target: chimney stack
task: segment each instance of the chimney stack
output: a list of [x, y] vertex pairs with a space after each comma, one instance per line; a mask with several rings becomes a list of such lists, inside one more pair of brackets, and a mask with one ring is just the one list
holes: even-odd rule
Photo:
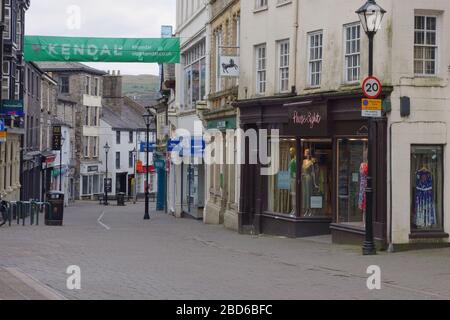
[[109, 73], [103, 77], [103, 104], [109, 107], [116, 113], [121, 114], [122, 109], [124, 104], [124, 100], [122, 90], [122, 77], [118, 70], [117, 75], [114, 69], [110, 75]]

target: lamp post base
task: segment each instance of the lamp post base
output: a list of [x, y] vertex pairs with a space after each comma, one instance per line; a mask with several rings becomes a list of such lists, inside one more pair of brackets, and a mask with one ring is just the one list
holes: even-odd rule
[[372, 242], [365, 241], [363, 245], [363, 255], [367, 255], [366, 256], [370, 255], [374, 255], [378, 254], [376, 252], [375, 244]]

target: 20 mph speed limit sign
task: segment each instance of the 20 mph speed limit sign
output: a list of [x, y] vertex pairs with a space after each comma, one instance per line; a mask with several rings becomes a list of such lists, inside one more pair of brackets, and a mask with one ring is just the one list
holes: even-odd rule
[[375, 77], [367, 77], [363, 82], [363, 84], [362, 89], [365, 96], [370, 99], [375, 99], [379, 97], [381, 95], [382, 91], [382, 86], [380, 80], [379, 80]]

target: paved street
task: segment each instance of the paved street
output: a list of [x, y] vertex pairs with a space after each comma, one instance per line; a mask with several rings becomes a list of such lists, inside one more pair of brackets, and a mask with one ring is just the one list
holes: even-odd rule
[[[261, 236], [256, 237], [241, 235], [218, 226], [210, 226], [194, 220], [176, 218], [163, 214], [153, 213], [150, 221], [143, 221], [143, 203], [122, 208], [113, 206], [105, 208], [94, 203], [81, 202], [66, 210], [65, 227], [26, 226], [4, 227], [0, 229], [0, 268], [9, 268], [31, 277], [44, 286], [69, 299], [418, 299], [450, 299], [450, 249], [413, 251], [393, 254], [382, 253], [374, 257], [362, 257], [358, 247], [330, 245], [326, 236], [310, 239], [289, 239]], [[382, 267], [382, 290], [369, 291], [366, 286], [366, 270], [370, 264]], [[81, 269], [81, 290], [70, 291], [66, 287], [66, 268], [71, 265], [78, 265]], [[0, 294], [9, 294], [4, 284]]]

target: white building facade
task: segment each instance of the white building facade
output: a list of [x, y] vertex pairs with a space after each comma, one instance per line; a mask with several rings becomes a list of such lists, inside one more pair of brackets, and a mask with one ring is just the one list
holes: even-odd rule
[[[202, 133], [194, 133], [194, 123], [201, 123], [198, 114], [199, 110], [204, 106], [205, 98], [209, 91], [208, 70], [209, 66], [207, 33], [206, 26], [208, 19], [208, 3], [201, 1], [187, 1], [177, 0], [177, 18], [176, 35], [181, 41], [181, 63], [175, 67], [176, 80], [175, 101], [171, 106], [169, 120], [172, 131], [171, 137], [175, 140], [179, 138], [181, 132], [175, 133], [174, 129], [183, 129], [186, 136], [189, 135], [192, 139], [197, 134], [196, 139], [201, 139]], [[201, 219], [203, 215], [203, 209], [205, 205], [205, 167], [200, 158], [194, 159], [193, 156], [185, 155], [185, 161], [181, 164], [171, 163], [168, 179], [168, 209], [177, 216], [188, 214], [197, 219]]]

